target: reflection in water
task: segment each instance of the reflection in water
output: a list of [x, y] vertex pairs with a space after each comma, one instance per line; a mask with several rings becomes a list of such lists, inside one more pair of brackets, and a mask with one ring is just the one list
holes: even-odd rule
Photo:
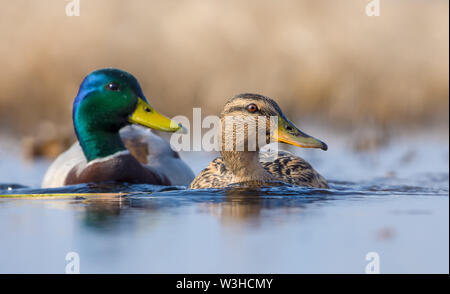
[[265, 210], [270, 212], [276, 211], [284, 215], [300, 212], [312, 203], [334, 200], [340, 192], [336, 190], [327, 190], [310, 188], [288, 187], [267, 187], [254, 190], [250, 190], [243, 188], [232, 188], [225, 190], [200, 190], [190, 191], [188, 196], [185, 190], [177, 188], [170, 189], [166, 188], [150, 192], [133, 192], [125, 196], [86, 198], [81, 197], [70, 204], [84, 207], [83, 223], [88, 227], [111, 230], [116, 226], [132, 226], [137, 219], [134, 215], [140, 213], [156, 215], [160, 213], [168, 213], [171, 209], [181, 207], [193, 207], [201, 213], [205, 213], [217, 217], [222, 224], [257, 223]]
[[[388, 186], [389, 179], [379, 179], [383, 184], [378, 185], [376, 180], [366, 184], [361, 184], [345, 181], [330, 181], [330, 189], [321, 189], [291, 186], [265, 187], [257, 189], [250, 189], [239, 186], [235, 186], [222, 190], [211, 189], [201, 190], [187, 190], [182, 187], [168, 187], [149, 185], [138, 185], [119, 183], [83, 184], [51, 189], [30, 189], [20, 186], [16, 186], [12, 189], [0, 191], [0, 194], [38, 194], [42, 193], [64, 195], [70, 195], [74, 193], [74, 201], [64, 203], [66, 207], [82, 209], [82, 223], [88, 228], [104, 230], [116, 230], [117, 226], [130, 228], [138, 221], [137, 214], [154, 215], [161, 213], [167, 213], [171, 209], [179, 207], [193, 207], [202, 213], [214, 216], [224, 225], [230, 225], [247, 223], [258, 224], [264, 213], [278, 213], [282, 215], [301, 214], [309, 205], [343, 199], [350, 200], [369, 196], [398, 195], [448, 195], [448, 183], [439, 176], [438, 181], [445, 185], [434, 185], [433, 187], [415, 186], [408, 182], [402, 183], [398, 179]], [[83, 193], [89, 193], [87, 197]]]
[[254, 197], [250, 197], [247, 199], [234, 195], [229, 195], [222, 202], [210, 203], [201, 203], [201, 211], [204, 213], [208, 213], [217, 217], [224, 223], [230, 223], [243, 222], [254, 221], [258, 219], [264, 206], [264, 200]]
[[[388, 260], [394, 255], [395, 265], [384, 264], [385, 272], [405, 272], [399, 264], [408, 264], [411, 255], [424, 258], [407, 268], [413, 272], [442, 272], [449, 269], [444, 257], [448, 256], [448, 180], [440, 177], [432, 186], [414, 186], [414, 182], [397, 180], [385, 185], [378, 184], [377, 180], [365, 183], [331, 181], [331, 188], [327, 190], [285, 186], [249, 190], [237, 187], [224, 190], [199, 190], [191, 191], [178, 187], [162, 187], [143, 185], [115, 185], [111, 183], [99, 185], [81, 185], [53, 190], [49, 193], [65, 193], [66, 197], [32, 201], [1, 198], [0, 229], [3, 233], [0, 272], [63, 272], [65, 255], [69, 251], [79, 252], [82, 259], [82, 272], [87, 273], [258, 272], [304, 273], [319, 272], [363, 272], [365, 265], [365, 254], [372, 249], [377, 251]], [[42, 193], [46, 190], [18, 188], [0, 194]], [[35, 264], [29, 265], [29, 260], [36, 260]], [[418, 237], [432, 242], [418, 241]], [[379, 182], [389, 183], [385, 178]]]
[[[293, 209], [297, 212], [309, 203], [332, 199], [331, 197], [325, 196], [292, 195], [288, 200], [285, 196], [266, 195], [270, 193], [264, 189], [250, 191], [242, 189], [232, 189], [224, 191], [219, 191], [197, 190], [194, 196], [185, 195], [186, 190], [166, 189], [149, 192], [133, 192], [127, 195], [121, 195], [90, 197], [75, 197], [71, 202], [60, 202], [57, 206], [64, 209], [77, 209], [82, 211], [81, 218], [84, 225], [89, 228], [114, 230], [117, 225], [123, 230], [123, 226], [133, 226], [138, 219], [137, 214], [155, 215], [162, 213], [167, 213], [171, 209], [179, 207], [194, 207], [200, 212], [215, 216], [225, 223], [230, 222], [237, 223], [241, 222], [256, 221], [264, 209], [284, 209], [283, 213], [287, 213]], [[103, 186], [102, 192], [112, 192]], [[55, 202], [49, 202], [54, 206]]]
[[[292, 212], [298, 213], [309, 205], [314, 202], [324, 201], [327, 197], [322, 196], [308, 197], [308, 195], [297, 194], [289, 197], [283, 196], [267, 195], [265, 189], [257, 190], [231, 189], [226, 191], [222, 201], [200, 203], [203, 211], [215, 216], [224, 224], [231, 224], [248, 223], [257, 224], [264, 210], [281, 210], [281, 214], [286, 215]], [[318, 189], [313, 190], [320, 191]]]
[[[120, 196], [101, 199], [91, 199], [83, 200], [82, 203], [85, 207], [85, 210], [82, 218], [84, 225], [94, 228], [107, 228], [111, 229], [111, 226], [115, 223], [117, 219], [121, 217], [125, 211], [126, 201]], [[80, 203], [72, 203], [78, 205]]]

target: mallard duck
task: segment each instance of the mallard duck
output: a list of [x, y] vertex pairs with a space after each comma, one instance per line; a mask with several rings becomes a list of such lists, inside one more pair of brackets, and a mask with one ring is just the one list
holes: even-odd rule
[[[304, 133], [288, 120], [278, 105], [273, 99], [261, 95], [245, 93], [235, 96], [226, 103], [221, 114], [221, 126], [225, 125], [226, 118], [231, 118], [235, 127], [230, 128], [222, 127], [219, 131], [221, 156], [212, 161], [193, 181], [190, 185], [190, 189], [223, 188], [233, 184], [243, 184], [254, 187], [275, 185], [275, 183], [287, 183], [292, 185], [324, 188], [328, 187], [327, 181], [317, 172], [313, 169], [311, 165], [303, 159], [288, 152], [264, 153], [259, 151], [272, 137], [275, 141], [285, 143], [299, 147], [327, 149], [327, 145], [323, 142]], [[266, 117], [266, 125], [263, 129], [266, 134], [262, 134], [263, 139], [253, 150], [248, 147], [249, 138], [259, 138], [258, 127], [248, 128], [249, 121], [257, 122], [258, 117]], [[269, 133], [267, 128], [270, 117], [276, 118], [278, 122], [278, 129]], [[236, 136], [237, 128], [246, 129], [242, 136]], [[239, 140], [244, 149], [237, 149]], [[227, 148], [226, 141], [234, 143]]]
[[160, 114], [152, 107], [148, 103], [136, 78], [124, 71], [112, 68], [107, 68], [95, 71], [89, 74], [82, 83], [73, 104], [73, 124], [78, 141], [56, 159], [49, 168], [43, 180], [42, 187], [47, 188], [82, 183], [112, 181], [164, 185], [188, 185], [195, 176], [191, 170], [170, 147], [167, 142], [146, 128], [150, 128], [167, 132], [174, 132], [180, 129], [181, 125]]

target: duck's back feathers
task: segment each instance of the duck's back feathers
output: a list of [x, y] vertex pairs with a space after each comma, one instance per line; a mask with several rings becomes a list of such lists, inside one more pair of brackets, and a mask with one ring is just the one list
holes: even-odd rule
[[226, 167], [222, 158], [223, 157], [218, 157], [210, 162], [208, 166], [200, 172], [198, 176], [192, 181], [189, 187], [191, 189], [196, 189], [219, 188], [223, 188], [229, 185], [232, 181], [232, 174], [230, 170]]
[[131, 125], [120, 131], [120, 135], [125, 144], [126, 147], [135, 158], [139, 160], [140, 163], [157, 171], [169, 179], [172, 185], [182, 185], [187, 186], [194, 179], [195, 175], [190, 168], [180, 157], [178, 153], [172, 150], [169, 143], [162, 138], [153, 133], [151, 130], [139, 126]]
[[327, 181], [305, 160], [288, 152], [283, 151], [276, 153], [263, 152], [260, 158], [261, 163], [265, 170], [276, 177], [280, 181], [294, 185], [321, 188], [328, 188]]
[[[325, 179], [316, 171], [312, 167], [312, 166], [303, 159], [288, 152], [282, 151], [277, 153], [273, 152], [260, 152], [260, 162], [265, 170], [275, 178], [275, 180], [299, 186], [303, 186], [321, 188], [328, 188], [328, 185]], [[232, 183], [233, 174], [225, 165], [222, 157], [217, 157], [198, 175], [190, 185], [190, 189], [223, 188]]]

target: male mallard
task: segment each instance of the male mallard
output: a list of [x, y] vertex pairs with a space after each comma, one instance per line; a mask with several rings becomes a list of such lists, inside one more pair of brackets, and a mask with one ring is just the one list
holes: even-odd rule
[[87, 76], [82, 83], [73, 105], [73, 123], [78, 141], [56, 159], [49, 168], [43, 180], [42, 187], [47, 188], [81, 183], [111, 181], [165, 185], [187, 185], [194, 177], [193, 171], [179, 158], [177, 153], [172, 150], [167, 142], [147, 129], [141, 127], [128, 125], [135, 124], [167, 132], [174, 132], [180, 129], [180, 125], [160, 114], [149, 105], [138, 82], [131, 74], [117, 69], [109, 68], [95, 71]]
[[[219, 130], [221, 141], [221, 156], [212, 161], [194, 180], [190, 185], [190, 189], [215, 188], [222, 188], [232, 184], [242, 184], [253, 186], [273, 185], [277, 182], [285, 182], [293, 185], [323, 188], [328, 188], [327, 181], [318, 173], [303, 159], [287, 152], [279, 152], [275, 154], [260, 153], [258, 149], [268, 142], [272, 136], [277, 141], [300, 147], [327, 149], [326, 144], [302, 132], [289, 121], [275, 101], [267, 97], [256, 94], [241, 94], [232, 98], [226, 103], [221, 115], [221, 125], [224, 126], [230, 117], [234, 127], [229, 128], [224, 127]], [[259, 138], [258, 117], [266, 117], [266, 126], [263, 125], [262, 141], [259, 146], [253, 144], [253, 150], [248, 146], [249, 138]], [[267, 126], [271, 116], [278, 120], [278, 129], [273, 132], [268, 131]], [[235, 134], [237, 129], [245, 130], [241, 137]], [[238, 142], [245, 149], [238, 149]], [[249, 127], [252, 121], [257, 127]], [[226, 142], [232, 142], [232, 146], [226, 146]]]

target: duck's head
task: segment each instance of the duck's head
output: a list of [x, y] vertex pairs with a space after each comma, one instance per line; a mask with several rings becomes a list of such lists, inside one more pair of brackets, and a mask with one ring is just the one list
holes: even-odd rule
[[118, 69], [110, 68], [105, 68], [93, 72], [86, 76], [81, 85], [73, 105], [73, 118], [77, 135], [81, 129], [91, 129], [109, 132], [115, 132], [128, 124], [136, 124], [158, 130], [169, 132], [174, 132], [181, 128], [179, 124], [160, 114], [152, 107], [148, 103], [136, 78], [127, 72]]
[[[267, 143], [275, 141], [305, 148], [319, 148], [323, 150], [328, 150], [327, 144], [299, 130], [283, 113], [281, 109], [273, 99], [257, 94], [246, 93], [237, 95], [230, 99], [225, 105], [221, 116], [222, 128], [222, 144], [226, 141], [233, 142], [235, 149], [239, 142], [245, 144], [244, 149], [250, 145], [248, 138], [258, 138], [265, 137], [265, 140], [261, 140], [256, 143], [260, 147]], [[270, 124], [270, 119], [276, 119], [278, 128], [271, 130]], [[258, 122], [260, 117], [265, 117], [266, 125], [258, 127]], [[245, 129], [243, 136], [236, 135], [236, 129]], [[234, 126], [226, 128], [230, 121]], [[227, 143], [222, 147], [227, 149]], [[227, 124], [227, 118], [230, 119]], [[252, 125], [253, 123], [253, 127], [248, 127]]]

